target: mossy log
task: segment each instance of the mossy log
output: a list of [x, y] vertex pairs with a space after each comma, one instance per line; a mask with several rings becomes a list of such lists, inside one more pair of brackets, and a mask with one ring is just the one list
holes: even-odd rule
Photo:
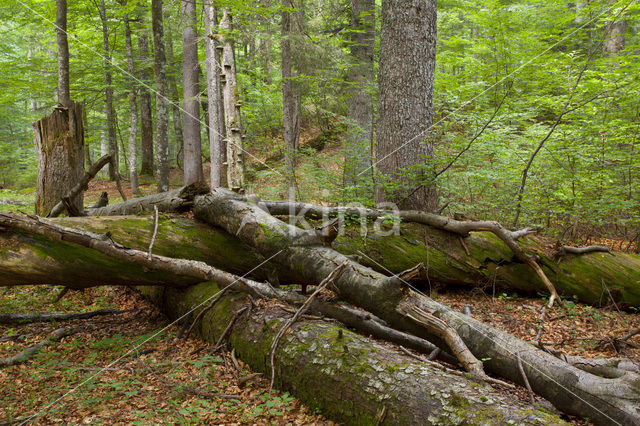
[[277, 219], [255, 204], [249, 203], [223, 189], [215, 188], [210, 195], [195, 198], [194, 213], [197, 218], [223, 228], [274, 261], [283, 268], [298, 273], [301, 281], [317, 285], [343, 263], [347, 265], [333, 281], [331, 287], [341, 299], [367, 310], [397, 328], [431, 340], [443, 348], [447, 347], [434, 331], [416, 319], [430, 315], [447, 319], [448, 325], [453, 327], [476, 358], [490, 360], [485, 365], [493, 373], [520, 383], [525, 383], [519, 365], [524, 363], [527, 376], [534, 391], [547, 399], [562, 411], [587, 417], [599, 424], [640, 422], [640, 396], [637, 390], [640, 386], [640, 376], [628, 371], [614, 379], [605, 379], [578, 369], [514, 337], [439, 304], [410, 287], [401, 277], [384, 275], [349, 259], [331, 248], [307, 243], [306, 232]]
[[[406, 314], [414, 305], [428, 312], [435, 312], [447, 319], [478, 358], [492, 358], [487, 364], [492, 371], [516, 381], [522, 381], [516, 361], [516, 353], [528, 368], [527, 375], [535, 391], [569, 413], [582, 414], [603, 424], [612, 419], [624, 422], [637, 420], [637, 398], [633, 393], [640, 381], [630, 372], [611, 379], [605, 379], [583, 372], [504, 333], [464, 316], [458, 316], [449, 309], [405, 288], [397, 278], [388, 278], [352, 261], [333, 286], [341, 297], [372, 312], [397, 327], [408, 330], [419, 336], [429, 337], [424, 329], [410, 321]], [[3, 285], [51, 283], [54, 278], [69, 286], [82, 286], [115, 283], [134, 285], [150, 285], [155, 281], [166, 286], [187, 285], [197, 282], [192, 277], [163, 273], [130, 265], [126, 260], [118, 262], [87, 247], [74, 247], [72, 241], [63, 241], [56, 232], [42, 236], [17, 231], [11, 227], [11, 215], [3, 214], [2, 249], [0, 253], [0, 281]], [[302, 282], [317, 283], [347, 258], [328, 247], [291, 245], [291, 237], [282, 231], [288, 229], [286, 225], [259, 209], [223, 196], [219, 199], [204, 198], [195, 213], [207, 220], [217, 220], [240, 240], [251, 243], [266, 256], [280, 248], [285, 251], [274, 259], [285, 270], [297, 275]], [[228, 259], [222, 266], [227, 270], [241, 262], [233, 254], [238, 253], [245, 262], [252, 250], [229, 235], [183, 219], [171, 219], [199, 229], [194, 237], [197, 241], [212, 232], [222, 238], [220, 242], [236, 242], [229, 247], [224, 244], [202, 245], [204, 250], [195, 248], [195, 258], [209, 255], [208, 251], [225, 251], [217, 259]], [[128, 245], [139, 244], [144, 251], [151, 235], [136, 241], [135, 229], [123, 225], [129, 220], [144, 222], [143, 218], [114, 218], [77, 218], [57, 220], [66, 224], [85, 224], [98, 229], [100, 224], [123, 234], [109, 236], [120, 240]], [[194, 243], [178, 236], [167, 240], [156, 239], [159, 252], [174, 256], [189, 255], [183, 246]], [[294, 229], [291, 234], [300, 233], [304, 238], [293, 241], [304, 242], [307, 235]], [[157, 234], [169, 237], [170, 232], [165, 229]], [[25, 253], [32, 258], [23, 264]], [[255, 258], [248, 268], [260, 263]], [[39, 257], [45, 258], [48, 262], [38, 262]]]
[[[409, 425], [470, 424], [565, 424], [558, 417], [542, 409], [524, 405], [483, 383], [429, 366], [388, 347], [349, 331], [333, 323], [303, 320], [294, 324], [281, 340], [276, 353], [276, 387], [290, 392], [313, 409], [317, 409], [330, 418], [346, 424], [404, 424]], [[229, 336], [230, 342], [242, 360], [249, 364], [253, 370], [270, 374], [269, 351], [274, 337], [290, 314], [278, 307], [252, 308], [250, 315], [241, 316], [236, 322]], [[173, 318], [179, 318], [220, 291], [216, 284], [208, 282], [184, 289], [167, 289], [159, 287], [138, 288]], [[248, 305], [246, 295], [232, 293], [222, 297], [211, 310], [207, 311], [195, 327], [202, 337], [214, 344], [218, 341], [235, 312]]]

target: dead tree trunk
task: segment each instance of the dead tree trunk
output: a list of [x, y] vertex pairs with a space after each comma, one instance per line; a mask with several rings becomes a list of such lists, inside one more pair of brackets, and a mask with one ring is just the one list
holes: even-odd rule
[[243, 191], [245, 186], [244, 177], [244, 150], [240, 109], [241, 103], [238, 94], [235, 60], [232, 40], [230, 38], [232, 30], [232, 18], [231, 13], [228, 9], [224, 9], [223, 15], [220, 25], [224, 32], [219, 34], [219, 42], [222, 48], [221, 62], [222, 68], [223, 97], [225, 116], [226, 140], [226, 150], [227, 182], [228, 188], [234, 191]]
[[205, 41], [207, 87], [208, 116], [210, 155], [211, 168], [210, 169], [210, 186], [214, 188], [221, 186], [222, 180], [223, 167], [224, 127], [220, 112], [224, 109], [222, 103], [220, 83], [221, 70], [220, 59], [216, 38], [212, 31], [212, 27], [217, 24], [217, 17], [216, 8], [210, 1], [206, 1], [204, 5]]
[[[60, 106], [54, 109], [52, 114], [34, 123], [34, 133], [36, 147], [38, 154], [38, 175], [36, 189], [35, 213], [41, 216], [46, 216], [62, 197], [66, 196], [75, 184], [80, 181], [84, 173], [84, 133], [82, 117], [82, 105], [70, 101], [68, 107]], [[83, 195], [81, 193], [71, 199], [71, 203], [79, 210], [83, 210]]]
[[[295, 324], [280, 342], [275, 359], [277, 387], [291, 392], [312, 408], [320, 409], [326, 416], [347, 424], [404, 424], [408, 425], [443, 424], [447, 422], [501, 424], [512, 421], [518, 424], [564, 424], [555, 416], [511, 402], [491, 388], [483, 384], [416, 361], [399, 352], [349, 331], [338, 325], [319, 321], [302, 321]], [[250, 315], [240, 316], [227, 337], [240, 357], [255, 370], [266, 373], [270, 371], [267, 354], [274, 337], [286, 321], [288, 314], [280, 309], [253, 308]], [[221, 288], [211, 283], [203, 283], [185, 290], [166, 290], [150, 287], [140, 290], [157, 304], [165, 307], [172, 318], [176, 318], [218, 293]], [[196, 326], [202, 337], [216, 344], [237, 311], [247, 306], [246, 296], [239, 294], [226, 296], [204, 315]]]
[[616, 379], [603, 379], [580, 370], [518, 339], [463, 315], [459, 315], [410, 288], [400, 276], [387, 277], [347, 258], [326, 245], [327, 241], [315, 230], [304, 231], [280, 221], [267, 213], [259, 207], [234, 198], [218, 188], [210, 195], [197, 198], [194, 209], [196, 217], [224, 229], [286, 269], [299, 272], [300, 281], [317, 285], [339, 265], [346, 261], [348, 266], [334, 281], [334, 288], [340, 298], [373, 313], [394, 326], [421, 337], [432, 337], [442, 344], [441, 339], [418, 318], [429, 315], [447, 319], [477, 358], [490, 358], [485, 366], [494, 373], [519, 383], [524, 382], [518, 366], [517, 358], [521, 358], [534, 391], [548, 399], [557, 407], [565, 412], [587, 417], [601, 424], [607, 424], [613, 421], [625, 424], [640, 421], [640, 397], [635, 390], [640, 384], [640, 376], [630, 372]]

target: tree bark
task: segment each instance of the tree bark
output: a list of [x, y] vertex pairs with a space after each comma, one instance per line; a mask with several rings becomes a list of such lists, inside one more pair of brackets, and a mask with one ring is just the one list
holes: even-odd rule
[[206, 1], [204, 5], [205, 41], [206, 66], [207, 82], [207, 98], [209, 115], [209, 144], [211, 168], [210, 171], [210, 186], [213, 188], [221, 186], [223, 173], [224, 121], [220, 119], [223, 108], [220, 83], [221, 68], [216, 39], [212, 31], [212, 27], [217, 24], [217, 11], [216, 7], [212, 5], [210, 1]]
[[166, 74], [166, 62], [164, 40], [162, 0], [152, 0], [152, 24], [154, 39], [154, 73], [156, 85], [156, 107], [157, 111], [156, 126], [156, 142], [157, 164], [158, 168], [157, 173], [157, 188], [158, 192], [165, 192], [169, 190], [169, 150], [168, 127], [168, 109], [169, 105], [168, 94], [168, 88]]
[[198, 59], [196, 6], [194, 0], [182, 0], [182, 8], [183, 28], [182, 33], [183, 49], [182, 62], [183, 66], [184, 130], [184, 185], [204, 180], [202, 167], [200, 112], [199, 89], [199, 72]]
[[[537, 424], [563, 424], [557, 417], [535, 409], [535, 419], [530, 419], [531, 407], [505, 401], [509, 398], [499, 394], [482, 382], [414, 361], [388, 348], [333, 324], [316, 323], [294, 324], [276, 351], [277, 384], [313, 401], [322, 401], [319, 405], [338, 419], [350, 422], [380, 416], [380, 402], [384, 401], [387, 422], [394, 424], [424, 424], [426, 418], [435, 425], [454, 417], [460, 421], [474, 422], [486, 418], [488, 409], [497, 425], [506, 419]], [[85, 250], [80, 267], [92, 256], [94, 264], [112, 263], [107, 270], [122, 278], [130, 273], [134, 280], [130, 284], [139, 284], [144, 279], [158, 279], [163, 286], [209, 281], [237, 287], [255, 296], [268, 298], [274, 292], [269, 285], [250, 281], [213, 268], [201, 262], [157, 257], [124, 247], [91, 233], [50, 225], [35, 218], [23, 218], [8, 214], [0, 214], [0, 224], [15, 233], [25, 235], [39, 247], [54, 244], [65, 253], [74, 254], [74, 250]], [[256, 369], [267, 371], [265, 349], [270, 347], [277, 330], [282, 328], [282, 312], [267, 307], [238, 320], [228, 335], [241, 356]], [[171, 293], [167, 288], [155, 293], [170, 312], [180, 316], [187, 310], [203, 305], [221, 290], [215, 284], [207, 282], [198, 286], [191, 286], [187, 293]], [[227, 296], [209, 312], [201, 316], [205, 322], [198, 324], [204, 336], [219, 342], [238, 307], [244, 304], [243, 297]], [[95, 281], [97, 276], [85, 276], [82, 269], [74, 268], [80, 273], [78, 281]], [[58, 274], [49, 276], [49, 280], [57, 278]]]
[[[50, 116], [41, 119], [33, 124], [35, 142], [38, 155], [38, 173], [36, 189], [35, 213], [45, 217], [51, 210], [80, 180], [84, 173], [84, 132], [82, 118], [82, 106], [71, 101], [67, 107], [57, 107]], [[83, 195], [80, 193], [71, 199], [72, 204], [80, 211], [83, 207]]]
[[[281, 341], [276, 352], [276, 386], [293, 393], [312, 409], [319, 409], [330, 418], [345, 424], [405, 424], [409, 425], [442, 424], [449, 422], [476, 424], [503, 424], [510, 421], [520, 424], [564, 424], [559, 418], [542, 411], [511, 402], [486, 385], [421, 363], [399, 352], [349, 331], [338, 325], [319, 321], [300, 321], [293, 325]], [[287, 313], [280, 309], [253, 308], [250, 315], [239, 317], [229, 335], [229, 339], [239, 356], [256, 371], [267, 373], [270, 369], [267, 356], [274, 337], [287, 320]], [[164, 306], [171, 318], [178, 318], [219, 292], [220, 287], [212, 283], [203, 283], [184, 290], [175, 290], [149, 287], [140, 290], [159, 306]], [[225, 296], [195, 325], [201, 336], [212, 343], [216, 343], [236, 312], [246, 306], [246, 296], [234, 293]]]
[[[99, 159], [94, 165], [92, 165], [79, 182], [66, 194], [64, 196], [72, 200], [78, 197], [78, 195], [83, 193], [88, 187], [88, 182], [95, 177], [95, 176], [106, 164], [111, 162], [111, 157], [107, 154]], [[63, 213], [65, 207], [63, 202], [61, 201], [52, 208], [47, 217], [56, 217]]]
[[180, 98], [177, 89], [176, 76], [178, 67], [174, 55], [172, 30], [171, 25], [167, 25], [166, 30], [166, 37], [169, 71], [167, 75], [168, 87], [170, 94], [173, 125], [173, 129], [175, 137], [176, 151], [175, 160], [179, 168], [184, 168], [184, 147], [183, 132], [182, 115], [180, 105]]
[[129, 73], [130, 87], [129, 99], [131, 116], [129, 138], [129, 171], [130, 185], [134, 196], [139, 196], [137, 166], [137, 144], [138, 122], [137, 99], [137, 84], [134, 77], [136, 73], [133, 54], [133, 49], [131, 37], [131, 33], [128, 16], [124, 13], [123, 19], [127, 60], [127, 69]]
[[67, 34], [67, 0], [56, 0], [56, 36], [58, 52], [58, 57], [57, 61], [58, 69], [58, 103], [66, 107], [70, 106], [71, 102], [69, 76], [69, 52]]
[[300, 96], [299, 89], [295, 80], [295, 75], [292, 63], [292, 53], [291, 40], [293, 32], [291, 18], [292, 13], [288, 10], [282, 10], [281, 35], [281, 63], [282, 85], [283, 107], [283, 135], [286, 152], [285, 159], [290, 176], [288, 184], [289, 198], [296, 199], [296, 180], [295, 176], [296, 160], [297, 151], [299, 147], [300, 119]]
[[233, 43], [231, 39], [232, 29], [232, 16], [229, 9], [224, 9], [220, 25], [224, 32], [218, 34], [219, 42], [222, 47], [221, 62], [222, 70], [223, 96], [226, 136], [226, 151], [227, 185], [229, 189], [239, 192], [244, 191], [245, 186], [244, 173], [244, 149], [240, 111], [241, 102], [238, 95], [237, 79]]
[[[390, 201], [396, 203], [400, 208], [428, 211], [436, 211], [438, 199], [432, 168], [433, 145], [430, 139], [433, 119], [432, 98], [435, 68], [436, 34], [436, 2], [432, 0], [389, 0], [382, 3], [379, 85], [379, 116], [377, 128], [376, 165], [382, 179], [391, 182], [399, 182], [407, 187], [395, 191], [385, 190], [383, 186], [376, 187], [377, 202]], [[418, 189], [412, 195], [408, 192], [417, 185]]]
[[412, 289], [398, 276], [388, 277], [352, 261], [341, 254], [309, 237], [308, 232], [279, 221], [256, 205], [250, 205], [217, 188], [211, 195], [196, 198], [194, 213], [197, 218], [221, 227], [275, 262], [285, 269], [298, 272], [300, 281], [317, 285], [341, 263], [347, 262], [348, 267], [332, 282], [340, 298], [373, 313], [389, 323], [395, 328], [406, 330], [420, 337], [433, 338], [440, 347], [443, 343], [410, 314], [415, 311], [444, 318], [452, 326], [478, 359], [490, 359], [484, 365], [493, 373], [523, 384], [517, 358], [521, 358], [534, 391], [549, 400], [558, 408], [568, 413], [584, 416], [601, 424], [609, 424], [612, 420], [625, 424], [640, 421], [640, 398], [634, 390], [640, 383], [640, 376], [630, 372], [616, 379], [603, 379], [580, 370], [518, 339], [439, 304]]
[[141, 133], [141, 164], [140, 175], [153, 176], [155, 167], [154, 162], [154, 153], [153, 130], [151, 98], [149, 89], [152, 85], [151, 77], [149, 73], [149, 48], [147, 35], [143, 33], [138, 36], [138, 46], [141, 64], [140, 79], [144, 83], [140, 88]]
[[103, 44], [104, 59], [105, 79], [105, 104], [108, 142], [108, 152], [112, 159], [109, 165], [109, 180], [116, 180], [116, 173], [119, 173], [119, 161], [118, 148], [116, 138], [116, 127], [113, 103], [113, 92], [111, 66], [111, 56], [109, 46], [107, 19], [104, 0], [100, 0], [99, 11], [102, 26]]
[[375, 0], [352, 0], [351, 30], [351, 58], [353, 62], [349, 71], [349, 81], [350, 85], [348, 105], [348, 128], [345, 143], [344, 183], [349, 192], [357, 197], [372, 198], [373, 173], [372, 164], [373, 122], [373, 101], [372, 90], [374, 82], [375, 6]]

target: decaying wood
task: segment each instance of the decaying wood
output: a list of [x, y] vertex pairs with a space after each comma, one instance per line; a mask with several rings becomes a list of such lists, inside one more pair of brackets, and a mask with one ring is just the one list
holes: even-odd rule
[[532, 268], [551, 294], [548, 304], [549, 307], [553, 306], [554, 301], [560, 299], [555, 287], [548, 278], [533, 256], [525, 252], [516, 242], [522, 237], [536, 232], [535, 228], [527, 228], [515, 231], [509, 231], [496, 221], [461, 221], [431, 213], [416, 211], [390, 211], [360, 208], [324, 207], [301, 203], [279, 202], [264, 202], [263, 204], [272, 215], [300, 215], [323, 218], [339, 215], [348, 215], [358, 217], [364, 217], [374, 220], [389, 220], [419, 223], [447, 231], [466, 238], [471, 232], [488, 231], [494, 234], [507, 245], [518, 259]]
[[[373, 424], [382, 404], [388, 406], [384, 424], [422, 425], [427, 420], [435, 425], [453, 421], [471, 424], [503, 424], [510, 421], [520, 424], [564, 424], [559, 418], [537, 409], [522, 405], [499, 393], [481, 382], [416, 361], [390, 348], [331, 323], [301, 320], [293, 324], [278, 346], [275, 360], [277, 375], [276, 386], [297, 396], [312, 409], [320, 409], [328, 417], [346, 424], [356, 423]], [[267, 354], [277, 331], [281, 329], [286, 321], [285, 312], [272, 308], [254, 308], [252, 315], [244, 315], [232, 329], [229, 339], [244, 362], [257, 372], [268, 373], [269, 369]], [[165, 306], [171, 318], [177, 318], [219, 293], [221, 288], [212, 283], [203, 283], [186, 289], [140, 288], [157, 306]], [[197, 329], [206, 340], [215, 343], [236, 311], [246, 305], [246, 296], [231, 293], [224, 296], [224, 300], [207, 313], [197, 325]]]
[[612, 254], [611, 250], [606, 246], [598, 245], [594, 245], [581, 247], [565, 246], [560, 247], [556, 256], [561, 257], [570, 254], [581, 255], [589, 253], [598, 252], [604, 252]]
[[346, 264], [344, 261], [320, 283], [314, 292], [300, 307], [292, 317], [285, 324], [278, 332], [273, 340], [269, 354], [271, 370], [271, 379], [269, 389], [271, 392], [275, 379], [275, 364], [274, 359], [276, 350], [281, 339], [284, 334], [298, 318], [306, 312], [315, 298], [327, 285], [331, 283], [337, 274], [343, 269]]
[[456, 331], [442, 320], [434, 315], [412, 304], [406, 303], [408, 301], [401, 301], [398, 305], [397, 310], [418, 324], [426, 328], [434, 335], [445, 341], [449, 349], [464, 368], [467, 371], [477, 374], [481, 377], [485, 376], [484, 370], [481, 363], [468, 349]]
[[[89, 170], [85, 172], [84, 176], [82, 178], [65, 196], [70, 199], [75, 199], [80, 193], [88, 188], [88, 184], [105, 165], [109, 164], [111, 160], [111, 156], [108, 154], [103, 156], [91, 166]], [[65, 206], [61, 201], [52, 208], [47, 217], [57, 217], [65, 210]]]
[[208, 186], [204, 183], [198, 182], [193, 184], [185, 186], [175, 190], [153, 194], [148, 196], [131, 199], [122, 203], [106, 207], [88, 210], [87, 214], [91, 216], [132, 215], [148, 212], [153, 212], [155, 205], [161, 212], [182, 212], [190, 208], [196, 195], [206, 194], [209, 190]]
[[56, 330], [49, 336], [38, 343], [22, 351], [16, 355], [8, 358], [0, 358], [0, 368], [8, 367], [11, 366], [26, 362], [38, 352], [42, 348], [50, 345], [54, 342], [58, 342], [63, 338], [75, 332], [75, 329], [69, 328], [60, 328]]
[[0, 314], [0, 324], [20, 324], [38, 322], [56, 322], [72, 320], [80, 320], [92, 318], [97, 316], [112, 315], [116, 315], [136, 311], [136, 309], [123, 310], [109, 309], [102, 309], [89, 312], [75, 313], [54, 313], [50, 312], [32, 313], [4, 313]]
[[[340, 263], [347, 261], [347, 267], [334, 282], [335, 290], [340, 298], [368, 310], [396, 327], [422, 337], [432, 336], [439, 345], [443, 343], [427, 329], [416, 324], [395, 309], [401, 303], [412, 304], [432, 314], [438, 312], [441, 318], [454, 328], [475, 357], [487, 359], [484, 366], [489, 371], [519, 383], [524, 383], [516, 361], [519, 353], [533, 390], [538, 394], [548, 399], [558, 408], [566, 412], [588, 417], [599, 423], [621, 422], [626, 423], [640, 422], [640, 397], [634, 389], [640, 384], [640, 376], [629, 372], [614, 380], [601, 378], [582, 371], [516, 338], [435, 302], [405, 285], [396, 277], [388, 277], [352, 261], [328, 247], [293, 244], [301, 230], [275, 218], [254, 204], [247, 203], [227, 191], [216, 189], [209, 195], [196, 198], [194, 208], [195, 217], [224, 229], [266, 256], [273, 256], [273, 261], [285, 268], [299, 271], [300, 280], [317, 285]], [[477, 225], [462, 223], [457, 231], [477, 229]]]

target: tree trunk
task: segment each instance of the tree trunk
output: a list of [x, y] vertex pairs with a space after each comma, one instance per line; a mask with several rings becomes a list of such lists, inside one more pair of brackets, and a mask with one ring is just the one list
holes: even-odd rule
[[[480, 381], [469, 378], [442, 367], [417, 362], [367, 338], [359, 336], [337, 325], [314, 321], [294, 324], [279, 345], [274, 364], [278, 386], [293, 392], [339, 420], [351, 423], [378, 417], [392, 424], [435, 424], [451, 420], [471, 422], [486, 421], [487, 414], [497, 425], [507, 420], [519, 423], [546, 424], [563, 424], [556, 416], [516, 403], [507, 402], [507, 398]], [[97, 235], [49, 225], [33, 218], [22, 218], [9, 214], [0, 214], [0, 224], [7, 230], [0, 237], [21, 243], [21, 257], [27, 260], [26, 267], [39, 263], [42, 282], [68, 281], [83, 284], [109, 280], [130, 285], [148, 285], [154, 278], [162, 286], [191, 286], [186, 292], [173, 292], [166, 288], [153, 288], [146, 292], [177, 318], [196, 306], [202, 306], [221, 290], [216, 284], [236, 286], [256, 297], [269, 298], [274, 292], [272, 287], [214, 270], [205, 264], [147, 255], [143, 252], [127, 249]], [[246, 311], [244, 295], [228, 294], [199, 321], [199, 329], [204, 338], [221, 343], [226, 333], [240, 356], [256, 369], [266, 371], [269, 367], [264, 356], [272, 345], [277, 331], [283, 327], [285, 311], [264, 306], [244, 317], [237, 317], [240, 309]], [[19, 282], [24, 274], [37, 274], [38, 268], [16, 268], [15, 254], [0, 259], [14, 259], [13, 280]], [[37, 247], [35, 254], [27, 251], [25, 247]], [[238, 327], [224, 326], [236, 322]], [[192, 273], [197, 269], [204, 273]]]
[[163, 15], [162, 0], [152, 0], [152, 23], [154, 39], [154, 71], [156, 86], [156, 104], [157, 114], [156, 125], [157, 161], [158, 167], [157, 186], [158, 192], [164, 192], [169, 190], [169, 150], [168, 127], [168, 110], [169, 104], [168, 97], [168, 88], [166, 74], [166, 61], [164, 44]]
[[296, 199], [296, 180], [295, 176], [296, 160], [297, 151], [299, 147], [300, 119], [300, 95], [292, 64], [291, 38], [293, 33], [291, 18], [292, 13], [288, 10], [282, 10], [281, 48], [281, 59], [283, 110], [283, 135], [286, 151], [285, 160], [287, 165], [289, 176], [288, 190], [290, 199]]
[[139, 196], [137, 166], [137, 142], [138, 122], [137, 99], [137, 84], [134, 78], [135, 74], [135, 68], [133, 56], [133, 49], [131, 37], [131, 32], [127, 13], [123, 17], [127, 62], [127, 67], [130, 77], [130, 84], [131, 86], [129, 95], [131, 119], [130, 123], [129, 142], [129, 171], [130, 185], [134, 196]]
[[109, 48], [109, 44], [106, 12], [104, 0], [100, 0], [99, 11], [102, 27], [104, 59], [105, 77], [105, 102], [106, 118], [108, 141], [108, 152], [113, 161], [109, 164], [109, 180], [116, 180], [116, 175], [119, 171], [118, 147], [116, 139], [115, 118], [113, 103], [113, 92], [111, 66], [111, 57]]
[[64, 106], [71, 106], [69, 75], [69, 52], [67, 36], [67, 0], [56, 0], [56, 36], [58, 52], [58, 103]]
[[184, 165], [184, 149], [183, 132], [182, 115], [180, 105], [180, 98], [178, 94], [176, 80], [177, 70], [177, 66], [174, 54], [173, 43], [173, 37], [171, 31], [171, 25], [167, 25], [167, 37], [166, 37], [169, 71], [167, 75], [168, 86], [170, 94], [173, 125], [173, 129], [175, 137], [176, 152], [175, 159], [179, 168], [183, 169]]
[[199, 89], [199, 75], [198, 56], [197, 33], [196, 29], [197, 23], [195, 2], [191, 0], [182, 0], [182, 10], [183, 28], [182, 32], [183, 50], [183, 64], [184, 132], [184, 185], [204, 180], [202, 167], [200, 112]]
[[436, 2], [432, 0], [389, 0], [382, 3], [379, 85], [379, 116], [377, 128], [376, 164], [383, 181], [403, 183], [404, 187], [396, 191], [385, 190], [383, 185], [376, 189], [377, 202], [388, 201], [396, 203], [400, 208], [428, 211], [436, 211], [438, 200], [432, 167], [433, 145], [430, 140], [433, 117], [432, 97], [435, 68], [436, 38]]
[[[35, 205], [35, 214], [45, 217], [51, 210], [72, 188], [82, 177], [84, 173], [84, 133], [82, 117], [82, 106], [71, 101], [66, 107], [57, 107], [50, 116], [41, 119], [33, 124], [36, 148], [38, 155], [38, 170]], [[79, 210], [83, 210], [83, 194], [81, 193], [71, 199], [71, 203]]]
[[372, 158], [373, 124], [373, 101], [372, 90], [374, 82], [375, 6], [375, 0], [352, 0], [351, 33], [351, 54], [353, 63], [350, 68], [349, 75], [350, 90], [348, 104], [348, 131], [345, 143], [344, 183], [349, 192], [357, 197], [372, 198], [373, 181]]
[[602, 48], [604, 56], [609, 56], [624, 49], [625, 45], [625, 36], [627, 24], [626, 18], [620, 20], [608, 22], [605, 29], [604, 39]]
[[154, 154], [153, 131], [151, 97], [149, 88], [153, 86], [149, 72], [149, 50], [148, 39], [145, 33], [138, 36], [138, 45], [141, 64], [140, 79], [144, 83], [140, 88], [141, 131], [141, 164], [140, 175], [154, 176]]
[[[512, 402], [486, 385], [427, 365], [333, 323], [303, 320], [296, 323], [279, 343], [275, 358], [276, 384], [279, 388], [291, 392], [312, 409], [319, 409], [328, 417], [345, 424], [388, 424], [421, 425], [455, 423], [480, 424], [504, 424], [509, 421], [518, 424], [565, 424], [557, 416]], [[228, 337], [237, 354], [256, 371], [269, 374], [268, 355], [276, 332], [287, 322], [288, 314], [280, 309], [253, 308], [250, 315], [244, 315], [237, 319]], [[171, 318], [179, 318], [199, 304], [204, 304], [221, 289], [213, 283], [203, 283], [183, 290], [148, 287], [140, 290], [159, 306], [164, 307]], [[247, 306], [246, 295], [234, 293], [223, 297], [195, 326], [201, 336], [212, 343], [217, 343], [236, 312]]]
[[208, 0], [204, 5], [205, 45], [206, 62], [208, 114], [209, 118], [208, 124], [210, 130], [209, 135], [210, 163], [211, 161], [210, 178], [210, 186], [213, 188], [220, 187], [222, 182], [223, 166], [224, 129], [223, 124], [224, 120], [220, 121], [221, 114], [220, 113], [223, 109], [220, 84], [221, 66], [215, 37], [212, 31], [212, 27], [217, 24], [217, 10]]
[[421, 337], [432, 338], [442, 347], [443, 341], [415, 317], [421, 315], [445, 318], [455, 329], [464, 342], [478, 359], [489, 359], [485, 365], [491, 372], [519, 383], [524, 383], [516, 358], [521, 358], [534, 391], [549, 400], [558, 408], [568, 413], [584, 416], [603, 425], [613, 421], [628, 424], [640, 421], [640, 397], [635, 389], [640, 385], [640, 376], [629, 372], [615, 379], [605, 379], [582, 371], [518, 339], [462, 314], [458, 314], [415, 291], [399, 276], [388, 277], [350, 260], [343, 255], [326, 246], [326, 240], [321, 238], [317, 229], [304, 231], [276, 219], [256, 205], [235, 199], [220, 189], [215, 189], [211, 195], [195, 198], [194, 215], [204, 221], [223, 228], [285, 269], [298, 272], [301, 282], [317, 285], [339, 265], [346, 262], [347, 266], [333, 282], [333, 287], [341, 299], [367, 310], [397, 328]]
[[245, 186], [244, 175], [244, 149], [240, 111], [241, 102], [238, 95], [237, 81], [233, 43], [231, 39], [232, 29], [232, 15], [228, 9], [224, 9], [220, 26], [224, 32], [219, 34], [219, 42], [222, 47], [221, 61], [222, 71], [222, 78], [224, 86], [223, 95], [226, 136], [226, 147], [227, 185], [229, 189], [238, 192], [244, 191]]

